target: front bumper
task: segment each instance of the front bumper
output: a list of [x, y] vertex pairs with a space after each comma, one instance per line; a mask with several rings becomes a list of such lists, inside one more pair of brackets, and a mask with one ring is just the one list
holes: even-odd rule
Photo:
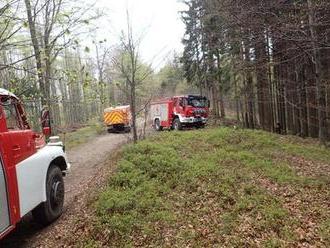
[[130, 132], [131, 128], [131, 126], [130, 125], [120, 124], [114, 124], [116, 125], [111, 125], [107, 126], [108, 130], [108, 132], [119, 132], [117, 133], [124, 132]]
[[66, 174], [70, 172], [71, 170], [71, 163], [67, 162], [67, 169], [65, 171]]
[[184, 124], [206, 124], [208, 119], [203, 117], [189, 117], [187, 118], [182, 118], [181, 123]]

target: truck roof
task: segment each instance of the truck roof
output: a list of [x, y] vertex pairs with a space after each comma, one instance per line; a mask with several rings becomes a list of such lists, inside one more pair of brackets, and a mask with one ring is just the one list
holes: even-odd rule
[[130, 105], [126, 105], [124, 106], [119, 106], [107, 108], [103, 111], [105, 112], [110, 112], [116, 110], [130, 110]]
[[197, 95], [189, 94], [191, 95], [180, 95], [171, 97], [167, 97], [156, 99], [150, 104], [155, 104], [167, 102], [171, 101], [175, 98], [191, 98], [193, 97], [204, 98], [203, 96], [199, 95], [195, 94]]
[[195, 97], [203, 98], [204, 96], [196, 94], [188, 94], [190, 95], [186, 95], [174, 96], [174, 98], [182, 98], [180, 97], [184, 98], [188, 98]]
[[167, 103], [173, 101], [172, 98], [163, 98], [161, 99], [157, 99], [151, 102], [150, 104], [152, 105], [156, 104]]
[[7, 90], [6, 90], [2, 88], [0, 88], [0, 96], [7, 96], [14, 97], [12, 98], [18, 99], [18, 97], [12, 93]]

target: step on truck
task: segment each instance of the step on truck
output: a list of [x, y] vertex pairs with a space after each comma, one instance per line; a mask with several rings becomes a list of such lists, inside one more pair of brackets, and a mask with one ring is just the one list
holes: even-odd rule
[[61, 216], [63, 210], [64, 194], [65, 194], [63, 177], [69, 169], [70, 165], [67, 162], [63, 144], [58, 137], [49, 137], [50, 142], [47, 144], [44, 137], [50, 135], [51, 130], [47, 120], [41, 120], [43, 124], [43, 133], [39, 134], [31, 129], [21, 101], [13, 94], [4, 89], [0, 89], [0, 240], [12, 231], [17, 223], [27, 214], [31, 212], [35, 220], [43, 225], [47, 225], [51, 223]]
[[130, 106], [116, 106], [118, 107], [113, 107], [105, 109], [104, 112], [104, 122], [107, 127], [108, 132], [111, 133], [120, 133], [124, 132], [129, 133], [131, 130], [131, 113]]
[[150, 109], [149, 113], [150, 113], [149, 119], [150, 119], [155, 130], [160, 131], [164, 129], [177, 130], [181, 130], [186, 127], [204, 128], [208, 120], [210, 103], [208, 99], [205, 97], [197, 95], [188, 95], [186, 96], [177, 96], [158, 100], [151, 103]]

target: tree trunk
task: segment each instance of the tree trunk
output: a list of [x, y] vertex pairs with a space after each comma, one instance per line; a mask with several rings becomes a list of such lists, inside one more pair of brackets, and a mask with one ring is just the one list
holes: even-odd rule
[[307, 0], [309, 12], [308, 10], [308, 18], [311, 38], [311, 42], [313, 54], [313, 62], [315, 70], [316, 89], [316, 93], [318, 113], [319, 138], [319, 139], [322, 144], [324, 144], [326, 140], [326, 99], [325, 88], [323, 84], [323, 76], [320, 56], [319, 47], [317, 47], [317, 40], [318, 40], [315, 27], [316, 23], [315, 20], [315, 16], [314, 5], [311, 0]]
[[34, 55], [36, 60], [37, 73], [40, 91], [42, 95], [41, 97], [42, 103], [43, 105], [47, 104], [46, 97], [47, 99], [47, 93], [45, 88], [45, 84], [43, 71], [42, 60], [39, 43], [37, 36], [36, 27], [34, 19], [32, 15], [32, 10], [30, 0], [24, 0], [26, 8], [28, 20], [31, 39], [33, 46], [34, 51]]
[[307, 101], [307, 97], [306, 84], [307, 86], [306, 77], [306, 72], [305, 67], [306, 67], [305, 63], [304, 63], [298, 75], [299, 75], [298, 83], [299, 82], [300, 82], [300, 86], [299, 90], [300, 94], [299, 100], [300, 112], [300, 116], [301, 136], [304, 137], [308, 137], [309, 133], [308, 132], [308, 116]]
[[136, 110], [136, 98], [135, 83], [131, 86], [131, 90], [130, 95], [131, 93], [130, 102], [131, 107], [132, 121], [133, 135], [133, 139], [134, 143], [137, 143], [138, 139], [137, 131]]

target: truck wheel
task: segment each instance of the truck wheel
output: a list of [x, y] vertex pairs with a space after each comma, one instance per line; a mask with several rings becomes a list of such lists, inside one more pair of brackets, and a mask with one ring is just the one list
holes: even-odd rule
[[113, 133], [114, 131], [114, 127], [112, 126], [107, 126], [107, 132], [109, 133]]
[[182, 130], [182, 125], [179, 118], [176, 118], [173, 122], [173, 129], [177, 131]]
[[155, 122], [155, 130], [158, 131], [162, 131], [163, 129], [163, 127], [162, 127], [159, 119], [156, 119]]
[[62, 172], [59, 167], [52, 165], [49, 169], [47, 174], [46, 189], [46, 194], [47, 198], [46, 202], [42, 203], [35, 209], [32, 212], [35, 221], [43, 225], [48, 225], [53, 222], [60, 217], [63, 211], [64, 197], [64, 192], [65, 192]]

